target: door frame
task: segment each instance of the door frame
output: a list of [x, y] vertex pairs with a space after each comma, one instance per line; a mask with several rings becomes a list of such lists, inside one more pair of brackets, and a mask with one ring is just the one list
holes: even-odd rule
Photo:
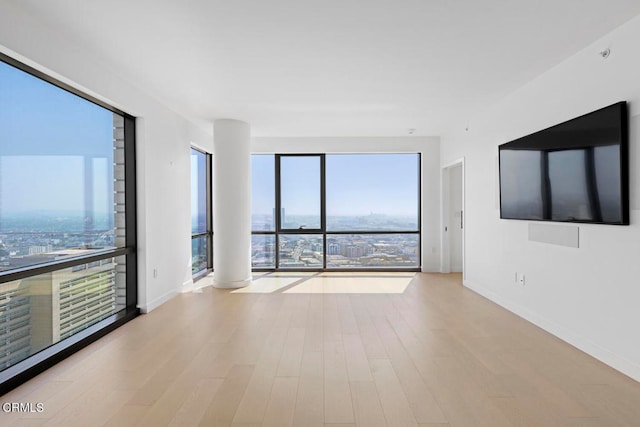
[[462, 177], [461, 195], [462, 199], [462, 228], [461, 232], [462, 236], [462, 270], [463, 284], [466, 279], [466, 264], [465, 260], [466, 234], [466, 208], [465, 203], [466, 199], [465, 194], [465, 158], [463, 157], [445, 165], [441, 169], [441, 205], [442, 209], [441, 214], [441, 254], [440, 273], [450, 273], [450, 234], [448, 230], [450, 226], [449, 222], [450, 206], [450, 174], [453, 168], [460, 166]]

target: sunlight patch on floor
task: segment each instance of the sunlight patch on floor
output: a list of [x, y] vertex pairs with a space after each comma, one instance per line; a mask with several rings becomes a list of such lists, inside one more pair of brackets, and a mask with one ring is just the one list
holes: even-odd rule
[[250, 285], [243, 288], [236, 289], [231, 293], [270, 293], [275, 292], [283, 288], [285, 288], [302, 279], [304, 277], [294, 276], [281, 277], [275, 276], [276, 277], [266, 276], [254, 277]]
[[346, 275], [338, 276], [333, 274], [329, 275], [324, 274], [310, 278], [284, 291], [284, 293], [302, 293], [325, 294], [403, 294], [415, 275], [407, 276], [393, 277], [388, 273], [383, 277], [370, 276], [359, 273], [359, 275]]
[[378, 271], [380, 272], [372, 271], [374, 272], [368, 271], [363, 272], [353, 271], [344, 272], [334, 271], [330, 271], [328, 272], [316, 273], [317, 276], [322, 277], [349, 277], [372, 278], [380, 278], [384, 277], [401, 278], [414, 278], [416, 273], [412, 272], [400, 272]]
[[294, 272], [261, 272], [253, 274], [252, 282], [249, 286], [231, 291], [233, 293], [277, 293], [300, 294], [403, 294], [417, 273], [409, 272]]
[[[296, 271], [296, 272], [279, 271], [277, 272], [268, 272], [263, 275], [264, 278], [264, 276], [273, 277], [294, 277], [298, 279], [300, 279], [306, 277], [311, 277], [319, 274], [317, 273], [319, 272], [300, 272]], [[254, 272], [254, 276], [255, 278], [255, 274]]]

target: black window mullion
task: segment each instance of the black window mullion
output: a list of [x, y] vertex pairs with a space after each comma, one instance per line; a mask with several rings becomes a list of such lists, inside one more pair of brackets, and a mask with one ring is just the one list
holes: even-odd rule
[[129, 255], [136, 250], [129, 248], [116, 248], [91, 254], [57, 260], [10, 270], [0, 273], [0, 283], [4, 283], [27, 278], [72, 267], [79, 265], [86, 264], [104, 259], [116, 257], [124, 255]]
[[137, 220], [136, 169], [136, 149], [135, 126], [135, 117], [124, 114], [125, 154], [125, 223], [125, 241], [126, 247], [131, 249], [126, 256], [126, 266], [127, 270], [126, 279], [126, 308], [135, 308], [137, 305], [137, 258], [136, 252], [137, 232]]
[[275, 165], [274, 169], [275, 173], [275, 229], [274, 237], [275, 243], [275, 261], [274, 268], [277, 269], [279, 268], [280, 253], [280, 240], [279, 233], [281, 230], [281, 200], [280, 181], [281, 177], [280, 170], [280, 155], [276, 154], [274, 157]]
[[[418, 268], [422, 268], [422, 153], [417, 153], [418, 155], [417, 173], [418, 187], [418, 192], [417, 196], [418, 204], [418, 216], [417, 220], [418, 238]], [[461, 215], [465, 214], [463, 212]]]
[[321, 211], [321, 228], [323, 236], [323, 270], [327, 268], [327, 247], [326, 224], [326, 163], [325, 154], [320, 154], [320, 168], [321, 178], [320, 182], [321, 190], [320, 188]]
[[212, 206], [212, 155], [208, 153], [206, 155], [206, 211], [207, 219], [206, 217], [207, 253], [207, 269], [212, 271], [213, 265], [213, 229]]

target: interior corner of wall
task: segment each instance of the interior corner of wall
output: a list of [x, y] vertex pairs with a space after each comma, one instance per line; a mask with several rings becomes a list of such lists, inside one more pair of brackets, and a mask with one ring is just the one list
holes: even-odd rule
[[184, 293], [190, 292], [194, 290], [195, 286], [195, 284], [193, 280], [191, 279], [189, 279], [182, 284], [181, 292]]
[[146, 304], [146, 306], [140, 308], [143, 313], [147, 313], [153, 310], [171, 299], [179, 293], [174, 290], [172, 290]]

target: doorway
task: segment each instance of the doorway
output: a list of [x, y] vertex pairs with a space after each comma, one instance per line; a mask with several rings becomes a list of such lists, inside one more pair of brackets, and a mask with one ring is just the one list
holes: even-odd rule
[[464, 159], [460, 159], [442, 168], [442, 235], [441, 272], [446, 273], [462, 273], [463, 281], [465, 277], [465, 267], [464, 258], [465, 236], [464, 175]]

